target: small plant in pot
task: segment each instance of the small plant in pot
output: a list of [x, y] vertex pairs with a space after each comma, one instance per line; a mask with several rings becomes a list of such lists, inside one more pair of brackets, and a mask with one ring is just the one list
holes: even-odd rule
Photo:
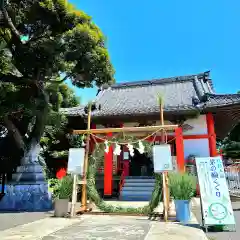
[[73, 181], [72, 177], [70, 176], [66, 176], [61, 179], [55, 179], [52, 181], [54, 185], [50, 187], [54, 188], [53, 189], [54, 209], [54, 216], [57, 217], [65, 217], [68, 213], [68, 204], [70, 200], [72, 195]]
[[196, 190], [196, 185], [197, 181], [195, 176], [185, 173], [172, 173], [170, 174], [169, 175], [169, 179], [170, 193], [174, 200], [176, 213], [176, 217], [177, 221], [184, 223], [190, 222], [189, 221], [191, 217], [190, 205], [190, 201], [194, 195]]

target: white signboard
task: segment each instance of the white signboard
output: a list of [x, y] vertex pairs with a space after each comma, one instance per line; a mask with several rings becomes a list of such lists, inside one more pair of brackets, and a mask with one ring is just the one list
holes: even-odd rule
[[161, 144], [163, 145], [157, 145], [153, 146], [153, 153], [154, 171], [155, 173], [159, 173], [167, 171], [172, 171], [173, 169], [171, 152], [171, 148], [170, 145], [166, 144]]
[[235, 221], [228, 188], [225, 176], [223, 162], [222, 164], [222, 159], [219, 155], [219, 157], [196, 158], [196, 164], [197, 170], [200, 189], [202, 208], [202, 212], [205, 226], [210, 225], [235, 225]]
[[123, 152], [123, 160], [129, 160], [129, 152]]
[[68, 165], [67, 172], [73, 174], [77, 174], [82, 176], [83, 174], [84, 165], [85, 149], [83, 148], [70, 148], [69, 151], [68, 161]]

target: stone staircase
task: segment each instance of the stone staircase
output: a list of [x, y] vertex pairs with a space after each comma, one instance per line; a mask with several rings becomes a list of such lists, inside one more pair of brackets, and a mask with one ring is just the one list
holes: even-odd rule
[[119, 200], [122, 201], [149, 201], [151, 198], [155, 183], [155, 181], [154, 177], [136, 176], [132, 177], [126, 177], [124, 183], [124, 184], [120, 193]]

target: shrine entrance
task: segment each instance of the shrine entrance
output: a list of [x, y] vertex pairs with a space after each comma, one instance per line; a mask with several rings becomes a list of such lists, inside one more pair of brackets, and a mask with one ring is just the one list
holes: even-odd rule
[[134, 155], [132, 156], [130, 156], [129, 163], [129, 175], [132, 176], [152, 176], [154, 172], [153, 167], [152, 159], [146, 153], [140, 154], [138, 150], [136, 149], [134, 149]]

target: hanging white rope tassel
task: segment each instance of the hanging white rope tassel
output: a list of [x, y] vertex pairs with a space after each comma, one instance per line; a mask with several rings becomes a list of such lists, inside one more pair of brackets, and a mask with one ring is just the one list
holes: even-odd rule
[[109, 153], [109, 144], [107, 140], [106, 139], [104, 143], [105, 145], [105, 151], [104, 149], [105, 153]]
[[138, 150], [140, 154], [143, 154], [145, 150], [145, 148], [142, 142], [143, 141], [138, 141], [139, 146], [137, 150]]
[[127, 146], [129, 150], [130, 156], [132, 156], [133, 158], [134, 154], [134, 150], [133, 145], [129, 144]]
[[117, 143], [115, 143], [115, 148], [113, 154], [119, 156], [121, 153], [121, 146]]

